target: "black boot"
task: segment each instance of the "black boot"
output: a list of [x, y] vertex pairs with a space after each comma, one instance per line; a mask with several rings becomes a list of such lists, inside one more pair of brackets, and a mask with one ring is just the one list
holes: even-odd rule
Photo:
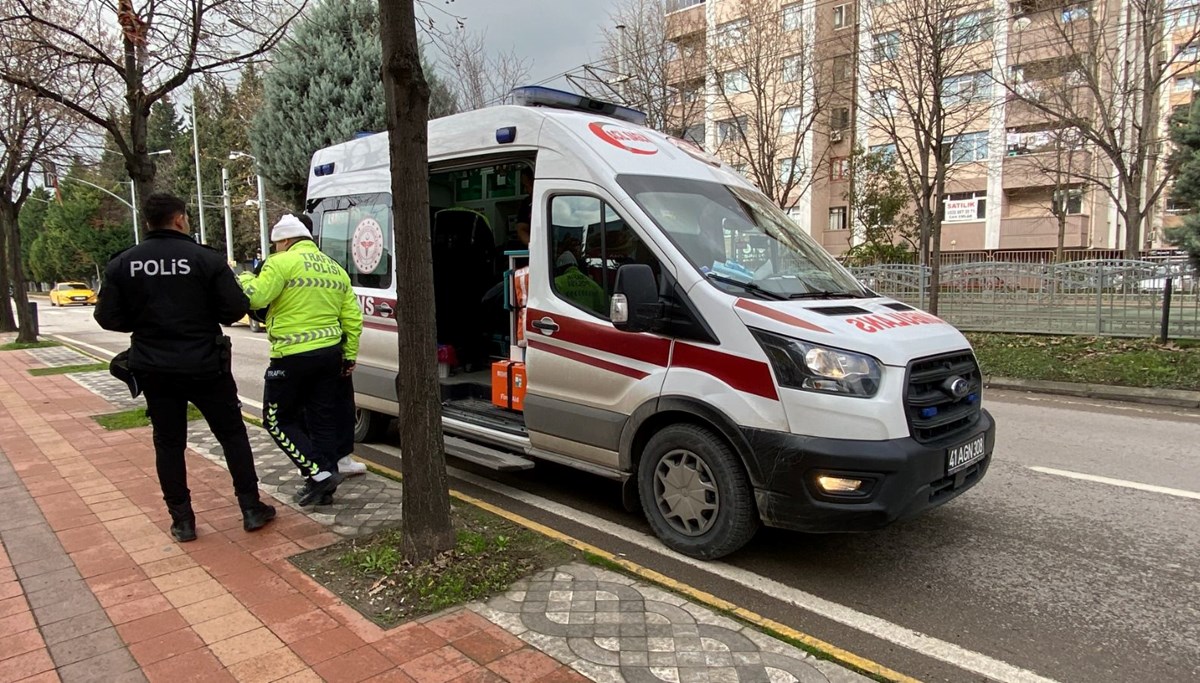
[[238, 494], [238, 504], [241, 508], [241, 528], [248, 532], [256, 532], [270, 523], [275, 517], [275, 509], [258, 499], [257, 490], [252, 496], [248, 495], [244, 496]]
[[296, 503], [302, 507], [308, 507], [321, 500], [326, 494], [330, 494], [330, 502], [332, 502], [332, 494], [345, 477], [339, 473], [335, 473], [320, 482], [310, 479], [306, 483], [304, 487], [298, 492], [295, 498]]
[[251, 532], [256, 531], [264, 527], [276, 517], [276, 511], [274, 507], [260, 502], [257, 502], [250, 506], [242, 508], [243, 518], [243, 527], [246, 532]]
[[171, 535], [178, 542], [183, 543], [196, 540], [195, 517], [194, 513], [189, 502], [183, 504], [167, 506], [172, 519], [170, 530]]

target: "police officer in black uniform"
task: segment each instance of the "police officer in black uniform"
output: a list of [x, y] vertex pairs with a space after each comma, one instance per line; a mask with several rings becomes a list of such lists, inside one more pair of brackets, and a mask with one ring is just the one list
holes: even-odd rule
[[199, 409], [222, 447], [243, 517], [243, 528], [249, 532], [265, 527], [275, 516], [275, 509], [260, 501], [253, 458], [231, 368], [231, 346], [220, 327], [240, 320], [247, 312], [250, 304], [221, 253], [193, 241], [183, 199], [156, 192], [143, 203], [149, 231], [142, 243], [117, 255], [108, 263], [94, 316], [103, 329], [132, 333], [127, 364], [145, 396], [153, 431], [158, 477], [172, 521], [171, 534], [180, 543], [197, 538], [184, 457], [187, 429], [186, 412], [189, 401]]

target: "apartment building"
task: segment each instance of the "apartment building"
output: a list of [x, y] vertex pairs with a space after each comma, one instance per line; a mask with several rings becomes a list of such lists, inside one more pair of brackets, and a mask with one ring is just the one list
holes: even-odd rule
[[[1052, 249], [1058, 244], [1061, 213], [1065, 249], [1119, 250], [1125, 239], [1116, 203], [1097, 183], [1112, 176], [1111, 163], [1073, 129], [1031, 102], [1058, 102], [1077, 116], [1095, 117], [1106, 111], [1122, 125], [1131, 125], [1126, 114], [1144, 112], [1129, 86], [1139, 74], [1116, 74], [1098, 64], [1095, 55], [1135, 49], [1129, 41], [1146, 33], [1122, 21], [1131, 0], [935, 0], [927, 5], [950, 14], [938, 43], [953, 46], [955, 63], [942, 77], [945, 132], [943, 151], [950, 163], [944, 197], [943, 251], [996, 251]], [[773, 130], [760, 124], [750, 135], [776, 134], [784, 139], [773, 147], [781, 179], [793, 172], [807, 175], [801, 182], [776, 184], [772, 193], [830, 252], [839, 253], [852, 246], [849, 196], [855, 191], [849, 161], [854, 145], [888, 154], [913, 148], [912, 121], [880, 113], [915, 106], [924, 86], [914, 63], [928, 57], [911, 28], [927, 3], [905, 0], [671, 0], [666, 32], [677, 53], [668, 77], [693, 106], [694, 118], [687, 136], [739, 167], [748, 161], [734, 143], [747, 133], [757, 104], [799, 103], [776, 107], [781, 124]], [[1172, 108], [1189, 103], [1197, 86], [1197, 4], [1192, 0], [1166, 0], [1160, 14], [1152, 15], [1162, 25], [1161, 59], [1178, 64], [1151, 106], [1156, 141], [1166, 140], [1166, 123]], [[1139, 240], [1144, 250], [1167, 248], [1162, 236], [1187, 208], [1173, 205], [1165, 192], [1147, 217]], [[771, 88], [799, 90], [814, 72], [823, 92], [786, 99], [749, 80], [743, 71], [759, 71], [771, 64], [780, 71]], [[770, 42], [777, 59], [746, 65], [729, 46], [738, 43]], [[1103, 107], [1079, 84], [1085, 70], [1106, 82]], [[1162, 177], [1167, 155], [1150, 151], [1144, 168], [1147, 175]], [[774, 33], [753, 30], [761, 22], [772, 23]], [[788, 119], [811, 117], [811, 128]], [[796, 78], [800, 62], [810, 70]], [[1018, 88], [1026, 102], [1003, 84]]]

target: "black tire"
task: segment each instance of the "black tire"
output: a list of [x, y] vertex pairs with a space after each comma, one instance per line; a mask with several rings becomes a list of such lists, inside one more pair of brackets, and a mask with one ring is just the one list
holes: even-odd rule
[[389, 417], [377, 412], [362, 408], [356, 408], [354, 434], [354, 441], [359, 443], [381, 441], [386, 434], [390, 421]]
[[[657, 536], [670, 548], [690, 557], [707, 560], [717, 559], [737, 551], [753, 538], [759, 526], [759, 518], [753, 490], [741, 461], [721, 436], [706, 428], [688, 424], [675, 424], [662, 429], [651, 438], [642, 453], [638, 469], [638, 484], [644, 515]], [[681, 467], [685, 473], [695, 473], [695, 479], [710, 489], [703, 494], [710, 505], [715, 498], [715, 511], [705, 517], [698, 528], [679, 516], [671, 516], [662, 508], [668, 504], [659, 494], [657, 475], [661, 467], [674, 470]]]

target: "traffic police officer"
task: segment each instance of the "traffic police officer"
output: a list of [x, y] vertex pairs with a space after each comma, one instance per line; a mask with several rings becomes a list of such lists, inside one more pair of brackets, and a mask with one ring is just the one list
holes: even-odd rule
[[222, 447], [242, 514], [244, 529], [249, 532], [265, 527], [275, 516], [275, 509], [260, 501], [253, 458], [231, 368], [231, 347], [220, 326], [234, 323], [245, 315], [249, 305], [228, 264], [216, 250], [194, 243], [184, 201], [172, 195], [159, 193], [147, 197], [143, 208], [150, 230], [141, 244], [119, 254], [108, 263], [94, 316], [103, 329], [131, 333], [128, 365], [145, 396], [153, 431], [157, 471], [165, 502], [172, 518], [171, 535], [181, 543], [197, 538], [184, 457], [187, 429], [187, 403], [198, 407]]
[[301, 507], [315, 504], [333, 492], [344, 476], [338, 472], [340, 422], [344, 412], [340, 399], [343, 375], [353, 372], [363, 323], [361, 311], [347, 272], [335, 261], [320, 251], [306, 226], [296, 217], [288, 213], [273, 227], [271, 238], [275, 253], [267, 259], [258, 275], [243, 273], [239, 279], [253, 309], [269, 308], [266, 321], [271, 350], [264, 391], [264, 424], [282, 451], [293, 461], [307, 481], [295, 499]]

